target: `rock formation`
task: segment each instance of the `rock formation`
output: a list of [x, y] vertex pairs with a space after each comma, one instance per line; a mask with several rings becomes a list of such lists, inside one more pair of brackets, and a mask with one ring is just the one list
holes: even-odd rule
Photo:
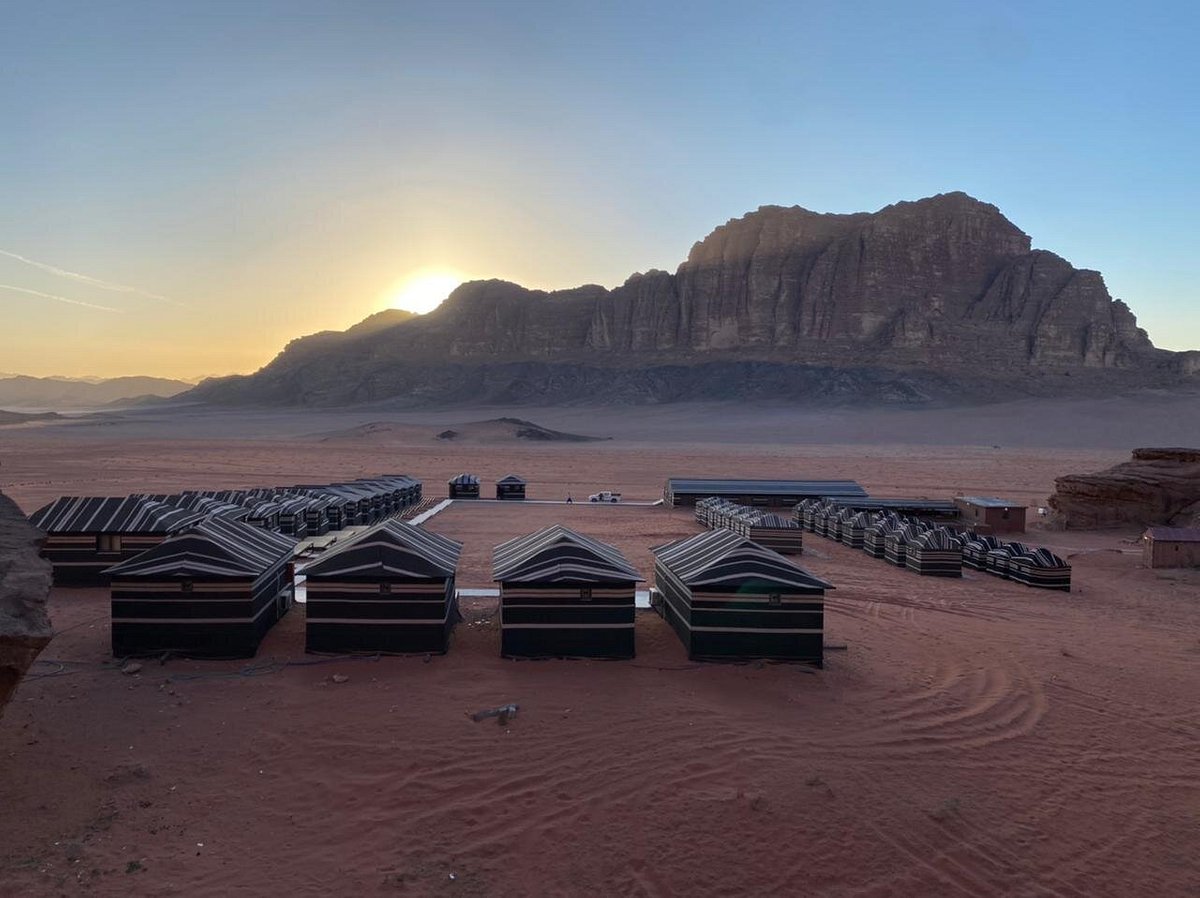
[[52, 632], [46, 610], [46, 600], [51, 586], [51, 567], [38, 553], [43, 535], [32, 526], [12, 500], [0, 493], [0, 714], [26, 671], [50, 640]]
[[1131, 460], [1095, 474], [1070, 475], [1056, 479], [1056, 491], [1049, 501], [1055, 524], [1071, 529], [1087, 529], [1136, 525], [1200, 526], [1200, 449], [1166, 448], [1135, 449]]
[[1032, 394], [1109, 389], [1113, 384], [1176, 383], [1200, 370], [1197, 359], [1155, 349], [1126, 304], [1111, 298], [1098, 272], [1076, 269], [1055, 254], [1031, 248], [1030, 239], [993, 207], [959, 192], [856, 214], [819, 214], [800, 208], [765, 207], [722, 226], [696, 245], [674, 274], [656, 270], [633, 276], [613, 291], [595, 285], [548, 293], [497, 280], [465, 283], [431, 314], [293, 341], [275, 360], [255, 375], [204, 383], [188, 397], [205, 401], [327, 405], [403, 397], [415, 403], [465, 401], [563, 401], [582, 398], [630, 401], [771, 396], [814, 398], [922, 401], [944, 395], [987, 395], [990, 385]]

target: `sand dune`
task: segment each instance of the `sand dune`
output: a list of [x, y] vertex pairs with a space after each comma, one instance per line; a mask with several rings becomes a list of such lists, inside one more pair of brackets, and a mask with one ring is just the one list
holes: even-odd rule
[[[827, 608], [827, 667], [690, 664], [673, 632], [648, 611], [638, 618], [638, 657], [632, 662], [512, 662], [500, 660], [494, 603], [472, 599], [446, 657], [337, 660], [303, 655], [303, 608], [296, 608], [271, 632], [254, 662], [149, 662], [138, 676], [123, 676], [109, 657], [106, 593], [56, 590], [51, 609], [58, 634], [0, 721], [0, 893], [40, 896], [82, 890], [136, 895], [323, 894], [610, 895], [647, 896], [803, 894], [837, 896], [1191, 896], [1200, 891], [1200, 720], [1195, 699], [1200, 692], [1200, 578], [1141, 569], [1134, 532], [1029, 534], [1075, 564], [1072, 594], [1038, 592], [973, 571], [958, 582], [923, 578], [810, 534], [802, 563], [836, 585]], [[60, 493], [254, 484], [405, 470], [424, 478], [428, 496], [443, 495], [446, 477], [466, 468], [489, 478], [513, 471], [528, 476], [533, 499], [612, 486], [632, 498], [656, 498], [667, 473], [853, 476], [881, 495], [998, 492], [1033, 502], [1048, 495], [1056, 475], [1111, 465], [1129, 447], [1053, 449], [851, 443], [671, 443], [626, 435], [602, 444], [432, 441], [425, 425], [376, 443], [261, 438], [248, 423], [240, 438], [136, 438], [118, 429], [48, 427], [14, 431], [1, 450], [3, 486], [28, 510]], [[430, 520], [429, 527], [465, 541], [460, 584], [489, 586], [491, 545], [556, 520], [615, 543], [649, 577], [652, 545], [697, 530], [689, 511], [662, 508], [460, 502]], [[470, 720], [469, 713], [510, 701], [522, 707], [509, 726]]]

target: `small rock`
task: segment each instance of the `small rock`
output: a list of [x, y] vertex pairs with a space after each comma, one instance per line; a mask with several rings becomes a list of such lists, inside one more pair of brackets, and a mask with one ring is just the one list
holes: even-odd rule
[[121, 672], [127, 675], [131, 675], [139, 673], [143, 668], [142, 662], [132, 661], [122, 667]]
[[340, 674], [333, 674], [331, 677], [332, 682], [336, 684], [342, 684], [348, 682], [350, 678], [348, 675]]

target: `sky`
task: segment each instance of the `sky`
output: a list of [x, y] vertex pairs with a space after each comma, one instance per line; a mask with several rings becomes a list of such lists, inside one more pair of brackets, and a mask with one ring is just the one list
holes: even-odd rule
[[828, 212], [872, 211], [896, 201], [960, 189], [997, 206], [1040, 247], [1103, 273], [1111, 293], [1129, 303], [1158, 346], [1199, 349], [1200, 169], [1200, 9], [1194, 3], [754, 2], [383, 2], [7, 3], [0, 38], [0, 371], [65, 376], [141, 374], [190, 378], [255, 370], [297, 335], [346, 327], [391, 304], [414, 277], [504, 278], [543, 290], [595, 283], [614, 287], [635, 271], [675, 268], [712, 228], [767, 203]]

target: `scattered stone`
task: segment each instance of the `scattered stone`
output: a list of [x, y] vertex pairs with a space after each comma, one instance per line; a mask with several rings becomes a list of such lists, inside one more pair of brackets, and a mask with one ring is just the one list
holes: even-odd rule
[[142, 662], [132, 661], [124, 665], [121, 669], [122, 674], [133, 675], [139, 673], [143, 668]]
[[331, 677], [332, 682], [336, 684], [342, 684], [348, 682], [350, 678], [348, 675], [340, 674], [333, 674]]

